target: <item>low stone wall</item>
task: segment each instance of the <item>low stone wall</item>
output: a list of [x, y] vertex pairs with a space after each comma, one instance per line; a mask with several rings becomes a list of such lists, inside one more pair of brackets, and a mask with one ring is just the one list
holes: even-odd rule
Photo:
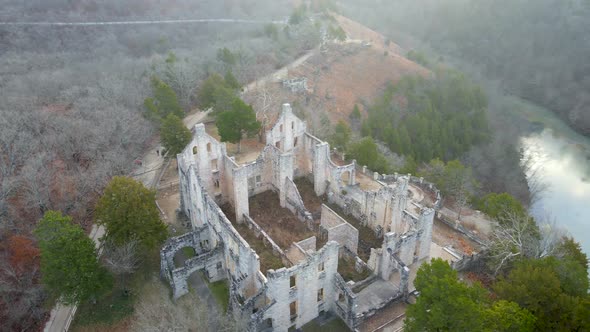
[[482, 246], [486, 246], [486, 244], [483, 239], [480, 238], [472, 233], [472, 232], [461, 225], [448, 218], [441, 213], [437, 211], [436, 216], [439, 221], [443, 222], [445, 224], [463, 235]]
[[464, 255], [461, 259], [457, 261], [451, 262], [451, 267], [456, 270], [459, 271], [471, 270], [483, 264], [482, 258], [483, 254], [481, 253], [474, 253], [476, 254], [468, 255]]
[[317, 244], [316, 238], [317, 237], [313, 236], [312, 237], [302, 240], [296, 243], [301, 249], [307, 252], [308, 251], [312, 251], [312, 252], [317, 250], [317, 247], [316, 242]]

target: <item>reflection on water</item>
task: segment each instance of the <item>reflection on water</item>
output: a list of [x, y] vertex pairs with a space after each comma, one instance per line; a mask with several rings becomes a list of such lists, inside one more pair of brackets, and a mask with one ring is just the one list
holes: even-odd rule
[[590, 254], [590, 140], [560, 127], [559, 134], [551, 128], [547, 128], [542, 131], [522, 138], [522, 145], [525, 154], [531, 157], [536, 167], [537, 173], [543, 183], [548, 185], [547, 190], [543, 192], [539, 200], [534, 203], [531, 209], [532, 214], [537, 217], [549, 216], [556, 220], [557, 224], [564, 226], [575, 239], [581, 243], [585, 252]]

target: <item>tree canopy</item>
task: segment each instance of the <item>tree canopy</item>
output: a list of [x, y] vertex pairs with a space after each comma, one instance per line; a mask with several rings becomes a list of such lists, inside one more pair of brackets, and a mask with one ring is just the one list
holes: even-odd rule
[[213, 112], [217, 114], [230, 109], [235, 99], [237, 98], [235, 90], [239, 88], [239, 84], [229, 69], [226, 73], [225, 78], [218, 74], [212, 74], [204, 81], [198, 91], [197, 97], [198, 97], [200, 107], [204, 109], [207, 108], [213, 108]]
[[339, 121], [334, 128], [333, 132], [330, 138], [330, 142], [332, 146], [337, 148], [342, 151], [346, 149], [351, 137], [351, 130], [349, 126], [343, 121]]
[[418, 77], [405, 77], [396, 84], [388, 86], [384, 94], [368, 110], [368, 117], [363, 124], [363, 135], [368, 135], [386, 143], [393, 152], [413, 157], [417, 162], [426, 162], [437, 157], [446, 161], [459, 157], [473, 145], [483, 142], [488, 138], [488, 129], [486, 112], [487, 106], [487, 98], [482, 89], [469, 81], [460, 73], [452, 71], [438, 71], [434, 79]]
[[164, 120], [160, 128], [160, 135], [163, 146], [165, 150], [161, 153], [168, 153], [168, 156], [173, 158], [184, 149], [184, 148], [191, 140], [192, 136], [191, 132], [184, 124], [181, 119], [173, 114], [169, 114]]
[[526, 215], [527, 213], [525, 209], [521, 203], [514, 197], [507, 193], [490, 193], [483, 197], [482, 201], [478, 204], [478, 208], [483, 212], [492, 218], [499, 220], [504, 219], [502, 218], [508, 214]]
[[521, 308], [515, 303], [507, 301], [501, 301], [494, 303], [490, 300], [483, 288], [477, 284], [470, 286], [458, 280], [456, 271], [451, 268], [443, 259], [434, 259], [429, 263], [425, 263], [419, 269], [414, 284], [416, 288], [420, 293], [414, 305], [409, 306], [406, 315], [404, 331], [413, 331], [534, 331], [533, 326], [535, 319], [527, 310]]
[[113, 178], [106, 187], [102, 196], [98, 202], [95, 213], [95, 218], [97, 223], [105, 226], [106, 230], [106, 237], [118, 246], [131, 241], [136, 240], [146, 248], [151, 249], [155, 248], [163, 242], [167, 237], [167, 229], [160, 219], [159, 212], [155, 203], [155, 191], [147, 189], [143, 184], [133, 179], [126, 177], [118, 176]]
[[479, 331], [484, 328], [484, 319], [483, 312], [480, 307], [483, 300], [483, 290], [479, 287], [470, 287], [457, 280], [457, 273], [447, 263], [440, 259], [434, 259], [428, 264], [423, 264], [419, 269], [414, 284], [420, 294], [416, 300], [416, 304], [409, 307], [406, 313], [405, 331]]
[[255, 135], [260, 129], [261, 124], [256, 120], [256, 114], [251, 106], [246, 104], [241, 99], [237, 98], [233, 101], [232, 107], [230, 110], [220, 113], [217, 117], [216, 123], [219, 133], [222, 142], [238, 143], [238, 153], [240, 150], [240, 143], [244, 134], [250, 136]]
[[56, 211], [47, 211], [34, 231], [38, 239], [41, 253], [41, 261], [42, 281], [47, 291], [54, 296], [59, 297], [66, 305], [94, 299], [108, 291], [112, 286], [112, 278], [107, 272], [105, 268], [99, 265], [95, 245], [79, 226], [73, 224], [71, 218]]
[[467, 203], [470, 196], [474, 194], [475, 189], [478, 185], [473, 176], [471, 168], [464, 166], [459, 160], [452, 160], [445, 164], [444, 162], [438, 159], [433, 159], [421, 169], [419, 175], [424, 177], [435, 184], [442, 192], [446, 196], [451, 196], [454, 200], [455, 205], [458, 209], [459, 219], [461, 210]]
[[590, 329], [590, 301], [587, 293], [588, 289], [587, 271], [575, 261], [575, 266], [568, 262], [561, 262], [552, 257], [542, 259], [531, 259], [522, 261], [504, 277], [494, 284], [493, 289], [499, 298], [514, 302], [527, 309], [537, 318], [535, 326], [535, 331], [581, 331]]
[[355, 159], [359, 165], [365, 165], [373, 171], [381, 173], [389, 173], [389, 168], [386, 158], [379, 152], [376, 142], [370, 137], [365, 137], [360, 140], [350, 144], [347, 151], [348, 159]]
[[150, 97], [145, 99], [144, 104], [146, 110], [146, 114], [148, 118], [156, 121], [160, 121], [168, 116], [168, 114], [173, 114], [180, 118], [184, 115], [181, 107], [178, 101], [176, 94], [172, 88], [154, 75], [151, 80], [152, 89], [154, 96], [153, 98]]

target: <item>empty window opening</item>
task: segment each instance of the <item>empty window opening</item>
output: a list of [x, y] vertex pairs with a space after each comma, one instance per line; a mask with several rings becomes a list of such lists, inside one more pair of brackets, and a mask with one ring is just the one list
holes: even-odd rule
[[280, 148], [280, 141], [277, 141], [275, 144], [275, 145], [279, 150]]
[[294, 122], [291, 122], [291, 128], [294, 129]]
[[294, 139], [294, 146], [297, 146], [298, 140], [298, 139], [296, 136]]
[[290, 309], [290, 317], [292, 322], [295, 321], [295, 320], [297, 316], [297, 301], [293, 301], [295, 302], [291, 302], [289, 307]]
[[322, 288], [320, 288], [317, 293], [317, 300], [318, 302], [322, 302], [324, 299], [324, 289]]
[[198, 150], [197, 146], [193, 146], [192, 151], [194, 156], [195, 155], [196, 155], [198, 151]]
[[296, 287], [296, 276], [291, 276], [290, 279], [290, 288], [292, 288]]
[[220, 270], [222, 269], [222, 262], [217, 262], [216, 267], [219, 271]]
[[255, 178], [255, 180], [256, 184], [260, 184], [261, 182], [261, 175], [257, 175]]
[[280, 128], [280, 132], [283, 132], [283, 126], [281, 123]]
[[210, 152], [211, 152], [211, 143], [207, 143], [207, 151]]
[[345, 301], [345, 298], [343, 293], [338, 293], [338, 301], [341, 302]]
[[214, 171], [218, 170], [218, 166], [217, 159], [212, 159], [211, 162], [211, 170]]
[[219, 188], [220, 186], [219, 180], [217, 179], [215, 180], [214, 181], [214, 187]]
[[349, 171], [348, 171], [341, 173], [341, 184], [342, 186], [346, 186], [350, 185], [351, 177], [351, 175]]
[[325, 265], [324, 267], [324, 262], [321, 262], [318, 266], [318, 271], [324, 271]]

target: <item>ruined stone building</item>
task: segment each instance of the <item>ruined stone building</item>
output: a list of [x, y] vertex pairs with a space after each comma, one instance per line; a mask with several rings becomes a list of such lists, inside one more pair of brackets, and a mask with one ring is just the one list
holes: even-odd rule
[[[171, 285], [175, 299], [188, 292], [187, 276], [201, 269], [210, 281], [227, 279], [230, 287], [230, 311], [247, 324], [250, 331], [285, 331], [302, 326], [323, 313], [330, 312], [338, 315], [352, 330], [388, 303], [404, 300], [413, 289], [412, 276], [420, 263], [429, 258], [434, 214], [434, 210], [412, 201], [408, 189], [410, 177], [403, 175], [383, 176], [369, 171], [354, 162], [347, 164], [335, 157], [328, 144], [307, 132], [305, 123], [292, 113], [290, 105], [285, 104], [277, 122], [266, 134], [266, 143], [256, 160], [240, 164], [227, 153], [226, 146], [208, 134], [203, 123], [194, 127], [192, 141], [177, 158], [180, 178], [181, 210], [190, 220], [192, 232], [170, 239], [161, 251], [161, 274]], [[266, 209], [268, 213], [283, 213], [275, 220], [260, 222], [260, 212], [251, 215], [253, 209], [264, 212], [271, 199], [266, 197], [276, 197], [279, 207]], [[179, 266], [174, 265], [174, 255], [184, 247], [192, 247], [196, 254]], [[285, 243], [284, 233], [292, 242]], [[302, 190], [307, 183], [309, 190]]]

